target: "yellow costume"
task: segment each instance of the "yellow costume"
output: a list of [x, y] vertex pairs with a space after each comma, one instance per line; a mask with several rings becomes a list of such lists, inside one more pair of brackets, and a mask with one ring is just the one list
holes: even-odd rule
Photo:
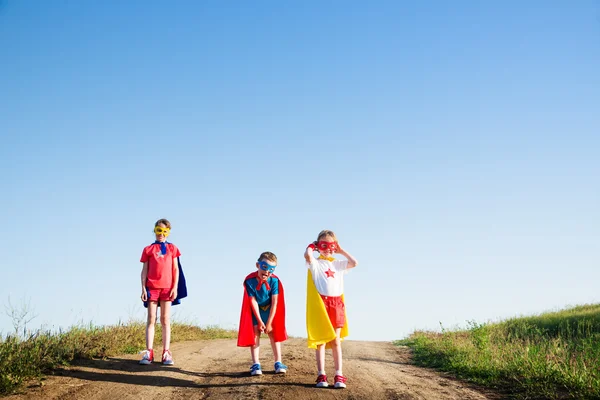
[[[307, 270], [307, 292], [306, 315], [306, 321], [308, 341], [308, 347], [316, 349], [318, 345], [328, 343], [336, 339], [335, 330], [332, 325], [320, 295], [317, 290], [312, 277], [311, 271]], [[346, 318], [344, 326], [341, 329], [340, 338], [348, 337], [348, 324]], [[345, 304], [343, 293], [342, 300]], [[329, 343], [326, 348], [330, 348]]]

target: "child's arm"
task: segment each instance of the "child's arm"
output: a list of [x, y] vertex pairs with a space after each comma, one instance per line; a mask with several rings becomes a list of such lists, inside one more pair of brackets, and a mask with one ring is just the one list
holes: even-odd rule
[[276, 311], [278, 303], [278, 294], [274, 294], [272, 297], [269, 317], [265, 328], [265, 332], [267, 333], [271, 333], [272, 331], [272, 324]]
[[304, 256], [306, 260], [306, 262], [310, 264], [313, 260], [314, 262], [314, 256], [313, 254], [316, 247], [315, 243], [314, 242], [310, 244], [307, 246]]
[[265, 332], [265, 327], [264, 323], [263, 323], [259, 312], [259, 308], [255, 297], [251, 295], [250, 300], [251, 298], [251, 303], [252, 311], [258, 322], [258, 327], [261, 332]]
[[172, 272], [173, 276], [173, 284], [170, 293], [170, 297], [171, 301], [175, 300], [177, 296], [178, 283], [179, 277], [179, 273], [178, 260], [176, 256], [173, 260]]
[[350, 254], [342, 248], [340, 247], [338, 242], [338, 248], [337, 252], [347, 258], [348, 262], [347, 268], [349, 269], [352, 268], [356, 267], [358, 264], [357, 260]]
[[144, 261], [141, 273], [141, 279], [142, 293], [141, 297], [142, 301], [147, 301], [147, 296], [146, 285], [148, 270], [148, 263]]

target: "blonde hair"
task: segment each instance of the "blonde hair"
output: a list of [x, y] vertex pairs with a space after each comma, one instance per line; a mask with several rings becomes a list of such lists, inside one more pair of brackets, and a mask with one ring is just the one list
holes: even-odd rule
[[261, 253], [257, 261], [260, 261], [258, 262], [265, 260], [271, 261], [277, 263], [277, 258], [275, 254], [267, 251], [268, 252], [265, 252]]
[[168, 220], [163, 218], [164, 219], [160, 219], [155, 223], [155, 227], [161, 224], [165, 225], [166, 228], [171, 229], [171, 225], [169, 221]]
[[331, 236], [334, 240], [336, 242], [338, 241], [336, 236], [334, 232], [330, 230], [322, 230], [319, 234], [317, 240], [317, 242], [321, 240], [323, 238], [327, 236]]

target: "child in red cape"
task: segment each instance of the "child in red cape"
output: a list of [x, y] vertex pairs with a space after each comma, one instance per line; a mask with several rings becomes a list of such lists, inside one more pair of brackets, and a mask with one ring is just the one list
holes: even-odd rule
[[260, 341], [261, 333], [268, 333], [275, 361], [274, 366], [275, 373], [287, 373], [287, 367], [281, 361], [281, 342], [288, 340], [285, 325], [285, 301], [283, 285], [277, 276], [273, 274], [277, 264], [277, 257], [272, 252], [263, 252], [256, 263], [257, 271], [250, 274], [244, 279], [244, 293], [242, 305], [237, 345], [241, 347], [250, 347], [253, 364], [250, 369], [251, 375], [261, 375], [262, 371], [259, 359]]

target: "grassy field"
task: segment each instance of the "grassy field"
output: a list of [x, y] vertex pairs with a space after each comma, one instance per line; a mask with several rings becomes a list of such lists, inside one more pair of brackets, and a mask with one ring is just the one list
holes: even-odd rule
[[[132, 323], [99, 327], [91, 325], [74, 327], [64, 332], [50, 332], [40, 331], [33, 333], [24, 338], [12, 335], [0, 338], [0, 394], [6, 394], [15, 391], [23, 382], [33, 379], [38, 379], [53, 368], [59, 365], [64, 365], [76, 359], [87, 358], [98, 358], [127, 353], [132, 354], [145, 349], [145, 322], [134, 322]], [[237, 331], [226, 330], [214, 327], [202, 328], [187, 324], [172, 322], [172, 341], [201, 340], [237, 337]], [[162, 341], [159, 325], [155, 337], [155, 343], [160, 345]]]
[[415, 362], [419, 365], [432, 367], [452, 373], [459, 378], [497, 389], [511, 397], [529, 399], [600, 399], [600, 304], [580, 306], [534, 316], [511, 319], [497, 323], [479, 324], [471, 321], [467, 329], [439, 333], [419, 331], [395, 344], [408, 346], [413, 349]]

